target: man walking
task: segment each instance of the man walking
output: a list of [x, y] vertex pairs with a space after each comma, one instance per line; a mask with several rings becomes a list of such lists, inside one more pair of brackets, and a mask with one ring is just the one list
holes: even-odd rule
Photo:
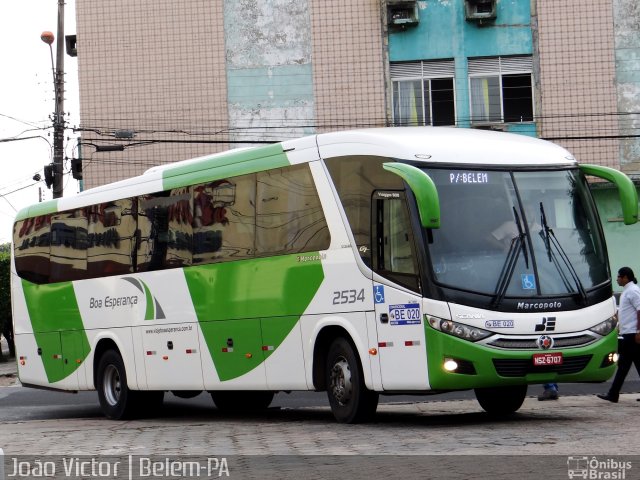
[[604, 395], [596, 395], [601, 399], [617, 403], [619, 398], [619, 394], [625, 379], [633, 363], [640, 375], [640, 288], [631, 268], [623, 267], [618, 271], [617, 284], [623, 287], [618, 309], [619, 330], [622, 337], [619, 354], [618, 368], [609, 392]]

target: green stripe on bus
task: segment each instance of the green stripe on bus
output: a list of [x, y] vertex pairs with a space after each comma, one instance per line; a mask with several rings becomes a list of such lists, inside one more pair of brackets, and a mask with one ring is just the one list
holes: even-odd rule
[[19, 221], [28, 218], [55, 213], [58, 211], [58, 200], [54, 199], [49, 201], [38, 203], [22, 209], [18, 212], [16, 216], [15, 221]]
[[[185, 276], [199, 323], [220, 379], [224, 381], [239, 377], [254, 369], [273, 353], [296, 325], [314, 297], [325, 277], [319, 255], [311, 253], [303, 256], [291, 255], [216, 264], [184, 269]], [[273, 347], [271, 351], [262, 348], [266, 346]]]
[[140, 281], [143, 286], [146, 300], [146, 308], [144, 320], [151, 320], [155, 319], [155, 302], [153, 296], [150, 291], [148, 287], [144, 282]]
[[65, 378], [78, 369], [89, 353], [90, 347], [79, 310], [72, 282], [44, 285], [36, 285], [22, 280], [22, 284], [29, 316], [37, 345], [41, 350], [41, 357], [47, 377], [49, 383], [54, 383]]
[[267, 146], [237, 151], [232, 151], [227, 154], [203, 160], [199, 162], [185, 165], [180, 165], [163, 170], [163, 190], [169, 190], [189, 186], [200, 183], [232, 177], [291, 165], [280, 143]]

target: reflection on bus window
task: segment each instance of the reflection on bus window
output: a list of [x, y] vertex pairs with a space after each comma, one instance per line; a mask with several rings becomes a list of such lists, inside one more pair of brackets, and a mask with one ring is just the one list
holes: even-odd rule
[[51, 215], [41, 215], [16, 222], [14, 226], [14, 252], [16, 271], [20, 277], [34, 283], [47, 283], [49, 280], [49, 274], [50, 233]]
[[136, 207], [137, 199], [125, 199], [94, 205], [87, 207], [88, 233], [87, 278], [131, 273], [133, 269], [132, 257], [135, 253]]
[[259, 256], [326, 250], [329, 245], [329, 236], [328, 229], [316, 190], [308, 166], [302, 165], [281, 169], [277, 169], [259, 173], [257, 177], [256, 210], [256, 249]]
[[255, 213], [255, 175], [251, 174], [228, 179], [223, 179], [194, 187], [194, 264], [209, 263], [250, 258], [254, 255]]
[[[35, 217], [16, 222], [14, 229], [15, 255], [17, 272], [22, 278], [35, 283], [68, 281], [246, 259], [256, 257], [256, 244], [260, 249], [259, 256], [323, 250], [329, 247], [330, 239], [322, 208], [307, 164], [262, 173], [260, 183], [255, 173], [97, 204], [48, 216]], [[256, 191], [260, 196], [260, 201], [256, 201]]]
[[168, 235], [165, 268], [171, 268], [187, 266], [192, 265], [193, 220], [194, 222], [193, 209], [192, 188], [184, 187], [172, 190], [169, 198], [172, 200], [167, 204], [168, 212]]
[[382, 164], [393, 160], [388, 158], [364, 156], [344, 156], [325, 160], [346, 214], [357, 249], [366, 265], [371, 267], [371, 234], [370, 230], [371, 214], [371, 198], [375, 189], [400, 190], [404, 188], [400, 177], [383, 169]]
[[50, 248], [50, 283], [81, 279], [86, 277], [87, 263], [87, 218], [83, 210], [75, 210], [56, 214], [51, 217]]
[[192, 226], [191, 191], [188, 187], [139, 197], [138, 203], [137, 262], [137, 271], [148, 271], [185, 266], [192, 264]]

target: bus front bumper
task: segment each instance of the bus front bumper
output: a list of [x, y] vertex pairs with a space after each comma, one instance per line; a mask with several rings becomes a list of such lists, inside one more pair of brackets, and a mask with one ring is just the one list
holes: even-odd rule
[[[605, 382], [615, 373], [616, 364], [613, 360], [613, 355], [617, 350], [617, 335], [615, 330], [608, 335], [593, 343], [582, 347], [545, 350], [509, 350], [496, 348], [467, 341], [433, 329], [426, 326], [426, 344], [430, 387], [434, 390], [463, 390], [475, 388], [530, 384], [589, 382]], [[534, 355], [552, 354], [554, 363], [539, 365], [534, 360]]]

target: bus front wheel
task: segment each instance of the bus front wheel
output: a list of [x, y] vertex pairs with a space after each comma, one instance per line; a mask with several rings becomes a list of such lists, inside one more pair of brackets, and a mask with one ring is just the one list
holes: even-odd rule
[[527, 385], [520, 385], [516, 386], [495, 387], [485, 388], [479, 388], [475, 389], [475, 393], [477, 400], [482, 408], [491, 415], [499, 416], [503, 416], [511, 414], [517, 411], [523, 404], [527, 391]]
[[343, 337], [335, 339], [328, 350], [326, 369], [326, 383], [328, 397], [332, 412], [337, 421], [343, 423], [359, 423], [369, 421], [375, 416], [378, 402], [378, 393], [368, 390], [364, 382], [364, 376], [353, 346]]

